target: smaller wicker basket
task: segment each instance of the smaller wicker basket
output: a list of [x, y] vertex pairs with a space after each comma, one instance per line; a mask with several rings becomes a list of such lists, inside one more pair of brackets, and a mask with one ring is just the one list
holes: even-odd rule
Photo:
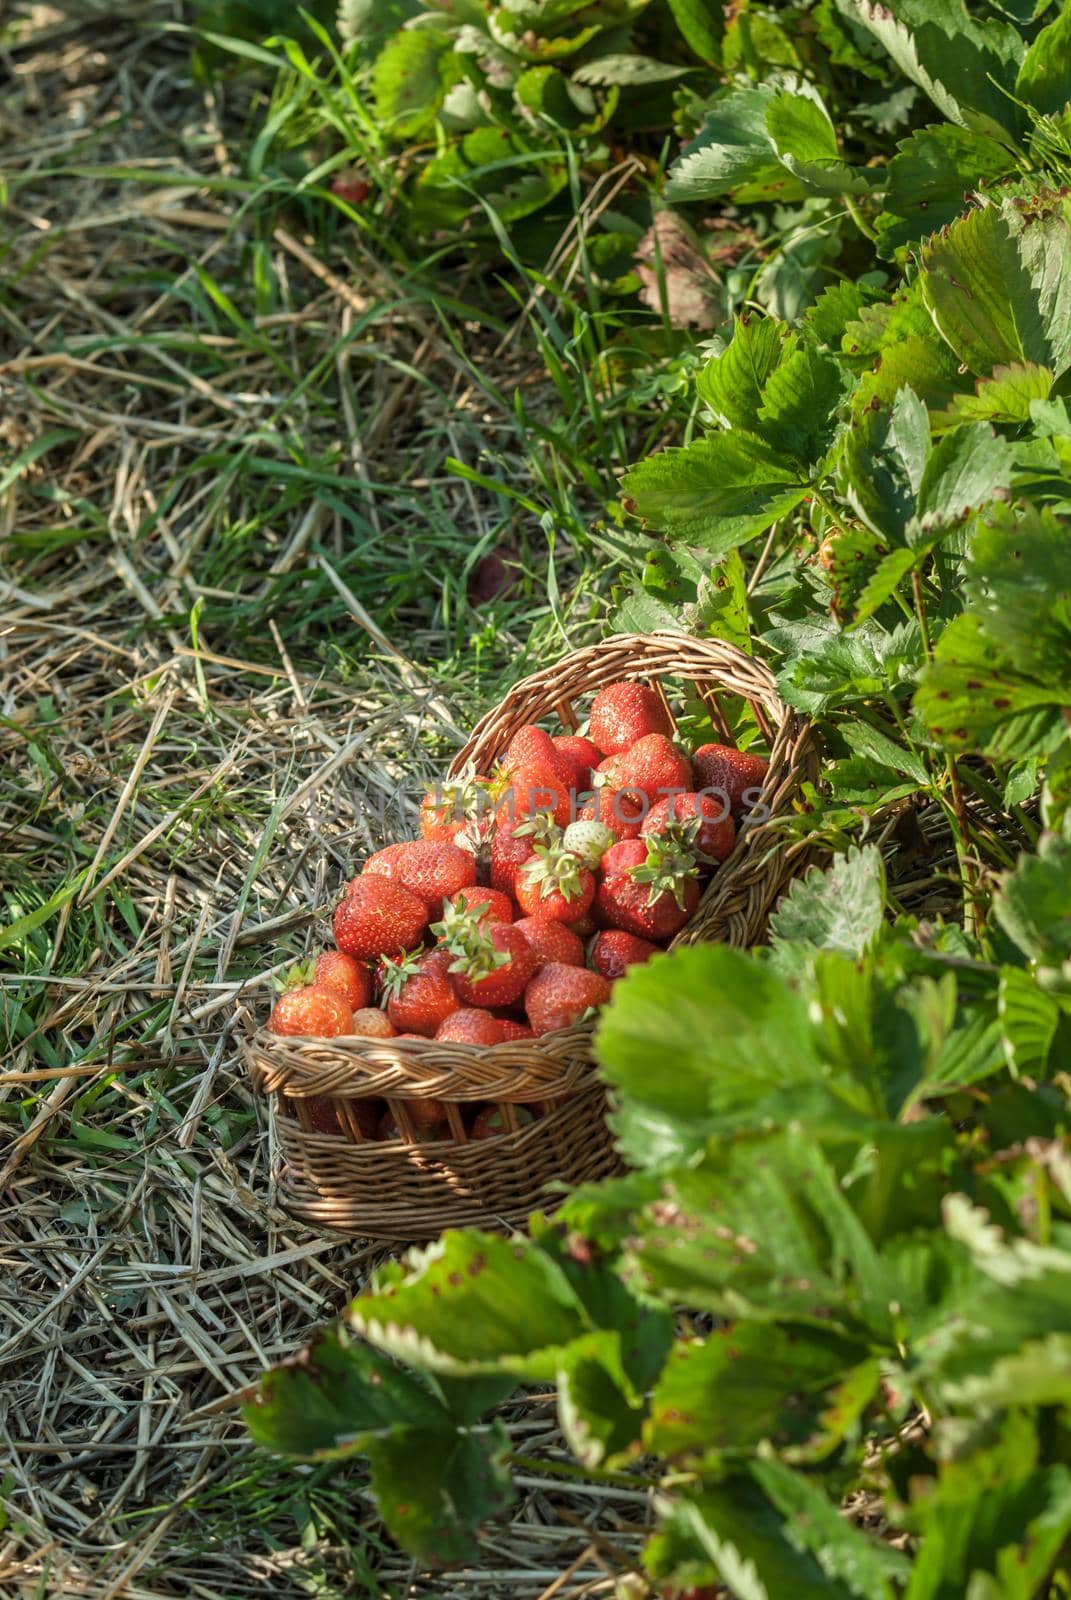
[[[420, 1039], [295, 1040], [259, 1030], [245, 1043], [245, 1057], [254, 1086], [275, 1098], [277, 1131], [287, 1166], [285, 1203], [303, 1221], [353, 1234], [395, 1241], [427, 1240], [449, 1225], [506, 1228], [522, 1223], [533, 1208], [554, 1206], [547, 1186], [556, 1180], [567, 1189], [621, 1170], [606, 1123], [604, 1092], [593, 1070], [591, 1022], [541, 1037], [485, 1047]], [[629, 678], [646, 680], [659, 692], [672, 717], [666, 682], [688, 682], [703, 702], [720, 737], [731, 739], [718, 696], [738, 696], [747, 701], [768, 744], [771, 761], [759, 808], [767, 818], [741, 826], [733, 852], [713, 876], [691, 920], [674, 942], [720, 941], [746, 948], [762, 940], [770, 911], [789, 880], [809, 864], [807, 850], [772, 831], [768, 822], [791, 807], [803, 779], [817, 776], [817, 755], [811, 727], [780, 701], [769, 669], [726, 643], [668, 632], [613, 636], [523, 680], [480, 722], [450, 767], [450, 777], [467, 768], [488, 771], [520, 726], [553, 717], [571, 729], [580, 724], [575, 705], [607, 684]], [[452, 1138], [416, 1143], [406, 1103], [427, 1097], [445, 1102]], [[404, 1139], [384, 1143], [364, 1137], [354, 1111], [355, 1100], [384, 1099]], [[488, 1139], [472, 1141], [461, 1111], [476, 1102], [501, 1106], [507, 1131]], [[330, 1099], [341, 1131], [323, 1134], [314, 1126], [311, 1102]], [[536, 1102], [541, 1108], [539, 1119], [521, 1127], [515, 1107]]]

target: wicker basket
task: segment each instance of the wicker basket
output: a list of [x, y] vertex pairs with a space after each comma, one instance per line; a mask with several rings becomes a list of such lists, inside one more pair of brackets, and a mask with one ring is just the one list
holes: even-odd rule
[[[300, 1041], [258, 1030], [244, 1048], [253, 1084], [276, 1097], [277, 1128], [289, 1172], [286, 1204], [301, 1220], [368, 1237], [410, 1241], [431, 1238], [447, 1226], [509, 1227], [521, 1223], [532, 1209], [553, 1203], [546, 1186], [555, 1178], [570, 1188], [621, 1169], [605, 1123], [603, 1090], [593, 1072], [590, 1022], [541, 1037], [485, 1047], [420, 1039]], [[731, 742], [717, 695], [739, 695], [749, 703], [771, 751], [761, 803], [772, 817], [789, 808], [804, 778], [817, 775], [817, 759], [810, 727], [779, 700], [769, 669], [726, 643], [663, 633], [613, 636], [521, 681], [478, 725], [451, 765], [450, 777], [470, 767], [487, 772], [520, 726], [553, 717], [574, 730], [579, 724], [574, 704], [611, 682], [634, 677], [650, 682], [667, 704], [664, 680], [689, 680], [701, 698], [720, 736]], [[733, 852], [713, 876], [693, 916], [673, 944], [713, 940], [747, 948], [763, 938], [768, 915], [789, 879], [808, 864], [805, 847], [778, 839], [764, 822], [741, 826]], [[405, 1107], [412, 1099], [437, 1098], [446, 1104], [452, 1139], [424, 1143], [365, 1139], [353, 1111], [354, 1100], [385, 1098], [406, 1141], [414, 1132]], [[468, 1140], [460, 1108], [475, 1101], [501, 1105], [508, 1131], [480, 1142]], [[338, 1135], [315, 1131], [309, 1101], [330, 1097], [341, 1127]], [[520, 1127], [514, 1106], [540, 1101], [544, 1115]]]

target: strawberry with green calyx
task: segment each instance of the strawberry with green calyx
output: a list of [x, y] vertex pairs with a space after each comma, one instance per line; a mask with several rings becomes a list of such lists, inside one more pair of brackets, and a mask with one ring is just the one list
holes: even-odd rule
[[442, 921], [450, 916], [452, 907], [461, 914], [474, 913], [479, 921], [493, 921], [512, 922], [515, 917], [516, 909], [510, 896], [495, 888], [478, 885], [458, 891], [452, 895], [444, 897]]
[[480, 1008], [463, 1007], [446, 1019], [436, 1034], [436, 1040], [488, 1046], [504, 1042], [503, 1023], [488, 1011]]
[[711, 795], [715, 800], [724, 799], [735, 820], [739, 820], [757, 801], [768, 776], [769, 764], [763, 757], [741, 751], [732, 746], [711, 743], [701, 746], [694, 754], [695, 785], [697, 790]]
[[552, 962], [543, 967], [532, 979], [525, 992], [525, 1008], [533, 1031], [537, 1036], [565, 1028], [585, 1018], [589, 1011], [606, 1003], [610, 996], [610, 982], [599, 974], [584, 968]]
[[557, 846], [536, 846], [533, 855], [520, 869], [516, 877], [514, 892], [519, 906], [526, 915], [567, 922], [576, 920], [587, 913], [595, 894], [595, 874], [575, 855]]
[[603, 758], [603, 754], [590, 739], [579, 735], [561, 735], [552, 737], [552, 743], [559, 756], [567, 762], [569, 771], [568, 786], [576, 792], [581, 793], [591, 789], [594, 769]]
[[689, 919], [699, 900], [699, 888], [696, 878], [699, 871], [694, 855], [666, 836], [654, 835], [642, 839], [622, 841], [605, 854], [602, 864], [603, 877], [596, 896], [596, 908], [611, 926], [622, 928], [654, 943], [672, 937]]
[[[505, 1111], [500, 1106], [487, 1106], [478, 1112], [473, 1122], [469, 1137], [475, 1142], [507, 1134], [515, 1131], [509, 1124]], [[518, 1105], [513, 1108], [516, 1120], [520, 1127], [531, 1125], [536, 1119], [535, 1114], [528, 1106]]]
[[610, 928], [597, 933], [591, 945], [588, 962], [591, 968], [609, 980], [613, 980], [623, 975], [630, 966], [644, 963], [660, 950], [658, 946], [645, 939], [619, 928]]
[[551, 816], [538, 813], [513, 822], [506, 819], [500, 819], [490, 847], [490, 879], [492, 887], [508, 895], [513, 895], [518, 870], [534, 853], [535, 845], [553, 842], [561, 836]]
[[426, 839], [456, 842], [459, 835], [466, 840], [477, 840], [488, 830], [494, 809], [494, 798], [491, 781], [486, 777], [467, 772], [457, 778], [443, 781], [426, 794], [420, 805], [420, 834]]
[[615, 773], [618, 786], [641, 792], [652, 806], [672, 793], [691, 791], [693, 782], [691, 761], [669, 737], [659, 733], [652, 733], [638, 740], [618, 757]]
[[737, 830], [726, 805], [714, 797], [697, 793], [684, 793], [667, 797], [652, 807], [641, 828], [641, 837], [659, 834], [672, 839], [682, 848], [690, 850], [704, 863], [721, 863], [731, 854]]
[[648, 686], [632, 681], [613, 683], [599, 691], [593, 702], [589, 722], [590, 739], [607, 757], [625, 750], [645, 735], [659, 733], [668, 736], [672, 733], [672, 723], [659, 695]]
[[478, 928], [476, 936], [462, 939], [450, 950], [454, 957], [449, 968], [459, 1000], [467, 1007], [507, 1007], [519, 998], [535, 970], [535, 957], [523, 934], [513, 924], [487, 923]]
[[563, 849], [578, 857], [585, 866], [593, 870], [597, 868], [602, 857], [615, 841], [614, 831], [598, 820], [586, 819], [572, 822], [564, 831], [561, 843]]
[[443, 1021], [458, 1009], [460, 1004], [450, 976], [451, 955], [447, 950], [437, 949], [429, 952], [414, 952], [394, 961], [384, 960], [382, 990], [389, 1019], [399, 1032], [409, 1032], [432, 1038]]
[[548, 919], [539, 914], [516, 920], [514, 926], [523, 933], [535, 955], [537, 970], [551, 961], [569, 965], [584, 965], [584, 948], [580, 936], [562, 921]]
[[372, 998], [373, 984], [371, 973], [367, 967], [345, 952], [337, 950], [329, 950], [321, 953], [316, 960], [312, 981], [315, 985], [336, 990], [354, 1011], [368, 1006]]
[[307, 985], [300, 988], [290, 989], [280, 995], [273, 1008], [267, 1024], [268, 1030], [279, 1035], [293, 1037], [328, 1038], [349, 1035], [353, 1030], [353, 1012], [341, 995], [335, 990], [314, 985]]
[[444, 902], [442, 918], [431, 925], [430, 931], [441, 945], [446, 947], [456, 954], [466, 949], [481, 937], [481, 931], [497, 923], [512, 924], [516, 910], [512, 899], [503, 892], [493, 889], [476, 888], [461, 893]]
[[334, 914], [333, 923], [336, 944], [339, 949], [359, 959], [371, 959], [380, 955], [398, 953], [413, 947], [421, 941], [428, 919], [428, 910], [424, 901], [391, 878], [373, 874], [360, 876], [352, 881]]

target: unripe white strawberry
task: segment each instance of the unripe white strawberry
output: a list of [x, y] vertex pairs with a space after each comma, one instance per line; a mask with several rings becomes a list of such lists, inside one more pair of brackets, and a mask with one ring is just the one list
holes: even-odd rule
[[592, 869], [597, 867], [603, 855], [615, 841], [616, 837], [608, 826], [596, 820], [583, 820], [570, 823], [564, 831], [562, 845], [565, 850], [579, 857], [584, 864]]

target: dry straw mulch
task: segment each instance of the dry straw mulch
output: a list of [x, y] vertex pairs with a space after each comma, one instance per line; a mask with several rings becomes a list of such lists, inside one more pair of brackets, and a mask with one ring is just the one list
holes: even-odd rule
[[[468, 484], [433, 478], [442, 443], [421, 459], [422, 434], [453, 423], [418, 414], [426, 399], [405, 374], [416, 362], [453, 383], [452, 354], [372, 264], [356, 287], [280, 222], [266, 247], [290, 308], [261, 317], [256, 329], [299, 364], [335, 351], [334, 408], [280, 399], [278, 372], [242, 338], [207, 334], [191, 359], [192, 312], [179, 291], [203, 270], [234, 279], [251, 241], [237, 196], [196, 183], [235, 173], [224, 130], [244, 118], [244, 86], [227, 86], [227, 104], [189, 83], [187, 41], [155, 27], [181, 18], [181, 7], [154, 0], [140, 6], [19, 6], [0, 54], [0, 166], [12, 184], [0, 274], [0, 869], [5, 923], [40, 909], [45, 932], [0, 949], [0, 1499], [0, 1594], [155, 1600], [301, 1596], [373, 1592], [528, 1597], [609, 1592], [612, 1571], [632, 1563], [648, 1518], [647, 1496], [522, 1472], [513, 1519], [490, 1532], [477, 1570], [425, 1576], [383, 1542], [359, 1467], [322, 1489], [250, 1451], [234, 1407], [241, 1390], [343, 1305], [375, 1260], [371, 1249], [299, 1228], [280, 1208], [272, 1131], [237, 1062], [243, 1010], [263, 1015], [274, 969], [318, 938], [321, 915], [354, 857], [405, 821], [416, 775], [456, 741], [473, 708], [447, 704], [420, 664], [437, 654], [433, 618], [403, 604], [387, 641], [337, 569], [349, 553], [349, 526], [322, 501], [264, 513], [255, 573], [220, 578], [219, 547], [247, 510], [233, 462], [252, 434], [285, 418], [312, 451], [338, 449], [341, 494], [366, 507], [373, 560], [413, 538], [410, 503], [367, 500], [360, 475], [370, 454], [380, 477], [406, 473], [476, 537], [482, 509]], [[565, 1458], [548, 1396], [502, 1408], [524, 1455]], [[300, 614], [303, 586], [285, 587], [317, 542], [337, 613], [309, 645]], [[189, 629], [188, 612], [200, 597], [234, 618], [234, 632]], [[379, 303], [393, 305], [351, 346], [354, 320]], [[126, 180], [122, 163], [168, 181]], [[220, 357], [215, 376], [203, 376], [205, 350]]]

